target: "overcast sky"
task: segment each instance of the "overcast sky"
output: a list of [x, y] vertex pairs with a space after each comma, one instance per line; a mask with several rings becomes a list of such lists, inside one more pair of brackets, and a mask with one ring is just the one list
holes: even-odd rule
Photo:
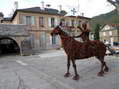
[[[44, 1], [45, 5], [48, 4], [52, 5], [51, 6], [51, 8], [59, 9], [59, 5], [62, 5], [62, 9], [66, 10], [69, 14], [70, 15], [72, 14], [71, 11], [72, 8], [76, 8], [76, 11], [77, 9], [78, 13], [76, 13], [81, 15], [81, 13], [84, 13], [84, 16], [88, 17], [92, 17], [100, 14], [106, 13], [114, 9], [114, 7], [110, 4], [106, 1], [108, 0], [1, 0], [0, 5], [0, 12], [4, 12], [2, 13], [6, 16], [5, 17], [9, 16], [9, 15], [12, 10], [13, 8], [14, 10], [14, 1], [18, 1], [18, 5], [19, 9], [24, 8], [35, 7], [39, 6], [39, 7], [41, 6], [41, 2]], [[79, 6], [78, 5], [79, 2]], [[78, 8], [79, 7], [79, 10]]]

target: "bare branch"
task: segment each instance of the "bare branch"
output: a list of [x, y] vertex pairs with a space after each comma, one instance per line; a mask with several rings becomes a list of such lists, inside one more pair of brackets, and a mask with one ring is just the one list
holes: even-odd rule
[[119, 5], [119, 0], [117, 0], [116, 1]]
[[118, 1], [119, 2], [119, 1], [119, 0], [115, 0], [117, 1], [110, 0], [106, 0], [114, 6], [117, 7], [117, 5], [119, 5], [119, 3], [118, 3], [116, 2]]

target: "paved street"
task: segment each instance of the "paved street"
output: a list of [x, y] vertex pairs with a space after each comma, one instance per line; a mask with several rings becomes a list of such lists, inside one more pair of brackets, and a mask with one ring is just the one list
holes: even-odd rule
[[65, 53], [62, 51], [57, 50], [55, 51], [49, 51], [38, 55], [24, 56], [14, 56], [16, 55], [8, 56], [4, 56], [0, 57], [0, 89], [119, 89], [119, 57], [111, 56], [106, 56], [105, 59], [110, 69], [108, 73], [106, 73], [104, 77], [99, 77], [97, 76], [97, 72], [99, 72], [100, 68], [100, 62], [93, 57], [85, 60], [81, 60], [76, 62], [77, 63], [78, 73], [79, 73], [81, 77], [79, 81], [75, 81], [71, 79], [74, 74], [72, 66], [71, 67], [70, 71], [71, 71], [72, 76], [68, 78], [64, 78], [63, 76], [66, 71], [66, 65], [67, 63]]

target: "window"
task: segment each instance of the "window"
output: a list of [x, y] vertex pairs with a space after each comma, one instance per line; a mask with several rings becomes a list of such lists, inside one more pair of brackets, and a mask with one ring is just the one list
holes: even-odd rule
[[45, 40], [45, 32], [40, 32], [40, 38], [42, 41]]
[[71, 26], [74, 27], [74, 20], [71, 20]]
[[112, 31], [109, 31], [109, 35], [112, 36]]
[[79, 19], [78, 24], [79, 27], [81, 25], [81, 21]]
[[103, 29], [108, 30], [110, 29], [110, 26], [106, 25], [108, 26], [104, 26], [106, 27]]
[[44, 27], [44, 17], [40, 17], [39, 20], [39, 25], [40, 27]]
[[61, 22], [62, 22], [62, 26], [65, 26], [65, 19], [61, 19], [60, 23]]
[[48, 18], [48, 23], [49, 27], [55, 27], [56, 22], [57, 23], [56, 19], [52, 17], [53, 18]]
[[26, 16], [26, 23], [27, 25], [31, 25], [31, 16]]
[[111, 36], [110, 41], [111, 45], [113, 45], [114, 40]]
[[106, 36], [106, 34], [107, 33], [103, 32], [103, 36]]
[[34, 25], [35, 23], [35, 17], [33, 16], [21, 16], [20, 20], [21, 22], [19, 23], [29, 25]]
[[31, 42], [31, 45], [33, 49], [34, 47], [34, 34], [31, 34], [30, 38]]
[[67, 26], [69, 26], [69, 22], [67, 20], [66, 25]]
[[55, 27], [55, 18], [51, 18], [51, 27]]
[[52, 44], [56, 44], [56, 36], [52, 36]]
[[41, 48], [45, 48], [46, 46], [46, 33], [44, 32], [40, 32], [40, 40], [39, 38], [40, 42], [40, 46]]

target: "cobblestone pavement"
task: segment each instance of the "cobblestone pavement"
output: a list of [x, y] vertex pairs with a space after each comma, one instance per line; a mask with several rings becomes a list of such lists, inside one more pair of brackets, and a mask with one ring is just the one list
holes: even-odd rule
[[72, 80], [72, 76], [74, 75], [74, 72], [72, 67], [72, 65], [70, 70], [72, 75], [68, 78], [64, 78], [63, 76], [66, 71], [66, 57], [65, 53], [61, 50], [57, 50], [53, 51], [49, 51], [38, 55], [24, 56], [14, 56], [16, 55], [8, 56], [4, 56], [0, 57], [0, 89], [119, 89], [119, 57], [111, 56], [107, 56], [106, 55], [105, 60], [110, 69], [108, 73], [106, 73], [104, 77], [98, 77], [97, 74], [99, 72], [100, 68], [100, 63], [97, 59], [93, 57], [85, 60], [82, 60], [76, 61], [78, 72], [79, 73], [81, 77], [79, 81], [76, 81]]

